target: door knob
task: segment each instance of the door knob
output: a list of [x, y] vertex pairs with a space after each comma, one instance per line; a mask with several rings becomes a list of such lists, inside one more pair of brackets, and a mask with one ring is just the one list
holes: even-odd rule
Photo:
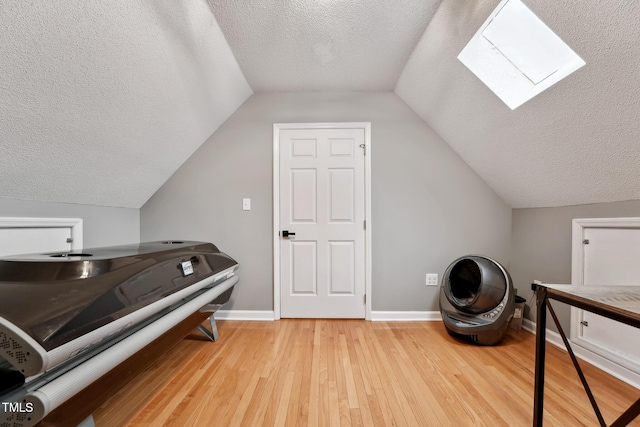
[[295, 232], [290, 232], [287, 230], [283, 230], [282, 232], [282, 236], [285, 237], [291, 236], [295, 236]]

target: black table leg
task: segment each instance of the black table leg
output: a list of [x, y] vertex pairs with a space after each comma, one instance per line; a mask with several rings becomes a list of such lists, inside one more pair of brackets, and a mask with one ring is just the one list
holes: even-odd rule
[[635, 419], [640, 413], [640, 398], [635, 403], [630, 406], [614, 423], [612, 423], [610, 427], [614, 427], [625, 426]]
[[545, 287], [539, 286], [536, 289], [537, 308], [536, 323], [536, 342], [535, 365], [534, 405], [533, 424], [534, 427], [541, 427], [543, 423], [544, 378], [545, 362], [546, 327], [547, 303], [547, 293]]

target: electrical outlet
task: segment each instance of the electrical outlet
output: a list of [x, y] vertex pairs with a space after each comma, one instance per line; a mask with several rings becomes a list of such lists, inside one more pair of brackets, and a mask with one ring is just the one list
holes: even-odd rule
[[426, 274], [426, 286], [438, 286], [438, 274]]

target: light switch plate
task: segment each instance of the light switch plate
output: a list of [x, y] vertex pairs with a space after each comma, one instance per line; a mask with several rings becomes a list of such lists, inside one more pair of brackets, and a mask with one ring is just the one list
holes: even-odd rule
[[242, 205], [243, 211], [247, 211], [251, 210], [251, 199], [247, 198], [243, 198]]

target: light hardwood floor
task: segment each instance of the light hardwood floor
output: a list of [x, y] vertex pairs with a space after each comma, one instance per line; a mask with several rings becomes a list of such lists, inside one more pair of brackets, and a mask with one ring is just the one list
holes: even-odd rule
[[[371, 322], [351, 320], [282, 320], [275, 322], [219, 321], [220, 340], [215, 343], [202, 341], [195, 332], [114, 396], [94, 414], [97, 427], [120, 426], [491, 426], [531, 426], [533, 405], [534, 336], [526, 332], [510, 333], [500, 346], [479, 347], [457, 341], [447, 334], [441, 322]], [[545, 426], [594, 426], [598, 423], [567, 354], [551, 345], [547, 345]], [[606, 420], [609, 424], [640, 395], [639, 391], [585, 363], [581, 363]]]

